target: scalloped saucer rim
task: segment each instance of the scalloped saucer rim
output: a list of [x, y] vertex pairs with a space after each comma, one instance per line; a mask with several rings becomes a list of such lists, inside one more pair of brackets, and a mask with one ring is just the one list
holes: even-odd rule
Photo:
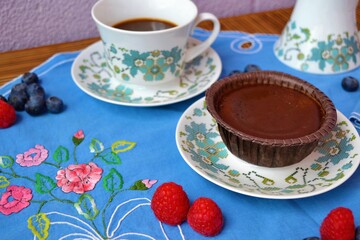
[[[316, 148], [310, 155], [300, 162], [296, 164], [280, 168], [269, 168], [253, 165], [232, 155], [223, 143], [217, 129], [215, 121], [207, 111], [205, 104], [205, 96], [187, 108], [179, 119], [176, 129], [176, 144], [181, 156], [190, 167], [201, 176], [211, 182], [223, 188], [246, 195], [255, 197], [273, 199], [295, 199], [308, 197], [318, 195], [329, 191], [339, 186], [350, 178], [355, 172], [359, 165], [360, 159], [354, 157], [360, 154], [360, 143], [359, 136], [356, 130], [349, 120], [338, 110], [338, 125], [331, 135], [345, 134], [344, 139], [349, 135], [349, 142], [354, 141], [350, 144], [353, 150], [349, 151], [352, 155], [342, 159], [345, 163], [341, 166], [331, 166], [331, 163], [320, 170], [320, 167], [326, 163], [321, 161], [326, 153], [321, 154], [315, 153], [319, 147]], [[206, 163], [201, 166], [201, 157], [210, 155], [204, 151], [202, 156], [195, 151], [210, 150], [209, 146], [202, 148], [195, 149], [195, 143], [185, 140], [186, 128], [190, 132], [198, 130], [197, 134], [205, 134], [204, 127], [208, 128], [213, 127], [206, 134], [212, 134], [217, 133], [218, 135], [212, 144], [215, 145], [223, 144], [217, 151], [220, 157], [220, 151], [227, 150], [227, 156], [215, 163], [220, 167], [213, 172], [207, 169]], [[314, 175], [312, 179], [308, 179], [303, 189], [299, 188], [297, 192], [293, 190], [301, 184], [296, 184], [300, 177], [296, 179], [296, 173], [303, 171], [303, 178]], [[332, 174], [340, 178], [331, 184], [325, 185], [326, 181], [322, 182], [319, 179], [326, 176], [326, 168], [330, 169], [327, 174]], [[279, 188], [283, 192], [272, 192], [276, 187], [276, 181], [285, 181], [290, 181], [283, 189]], [[268, 187], [261, 188], [259, 182], [250, 178], [259, 178], [262, 182], [266, 182]], [[230, 166], [227, 171], [216, 171], [224, 167], [225, 170], [226, 164]], [[195, 139], [196, 135], [190, 136], [191, 141]], [[328, 141], [324, 139], [325, 144], [330, 143], [332, 139]], [[337, 161], [335, 156], [333, 160], [328, 160], [328, 162]], [[190, 123], [193, 119], [194, 124]]]
[[[103, 69], [107, 69], [108, 75], [106, 79], [107, 83], [100, 83], [101, 85], [94, 87], [93, 84], [98, 80], [91, 76], [87, 76], [81, 71], [91, 68], [89, 63], [91, 54], [98, 52], [97, 61], [106, 61], [100, 52], [102, 52], [102, 41], [97, 41], [86, 48], [77, 56], [72, 65], [71, 72], [73, 80], [78, 87], [84, 92], [96, 99], [114, 104], [129, 106], [149, 107], [167, 105], [187, 100], [202, 93], [218, 79], [221, 73], [222, 67], [221, 59], [214, 49], [210, 48], [191, 62], [187, 63], [187, 67], [177, 83], [171, 82], [163, 84], [148, 86], [140, 86], [123, 82], [110, 77], [111, 72], [105, 64], [99, 65], [100, 72], [104, 73]], [[128, 96], [116, 98], [111, 98], [117, 94], [113, 92], [121, 85], [122, 92], [126, 94], [130, 93], [137, 96], [135, 99]], [[188, 44], [195, 44], [200, 41], [191, 37]], [[209, 70], [202, 75], [198, 72]], [[108, 87], [108, 85], [113, 85], [118, 87]], [[96, 67], [96, 64], [91, 65]]]

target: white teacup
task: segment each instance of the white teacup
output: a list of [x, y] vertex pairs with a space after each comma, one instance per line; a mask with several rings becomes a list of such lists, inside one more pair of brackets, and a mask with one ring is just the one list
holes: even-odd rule
[[[186, 0], [100, 0], [92, 7], [92, 16], [96, 24], [102, 40], [104, 48], [104, 53], [109, 67], [113, 72], [116, 79], [132, 84], [145, 85], [143, 86], [176, 81], [182, 73], [185, 63], [190, 61], [202, 53], [209, 48], [216, 38], [220, 30], [220, 24], [217, 18], [213, 14], [207, 13], [198, 13], [197, 7], [192, 1]], [[149, 31], [125, 30], [112, 27], [118, 23], [135, 19], [157, 19], [166, 21], [177, 25], [168, 29]], [[212, 32], [207, 40], [192, 48], [187, 48], [186, 45], [194, 27], [204, 20], [211, 20], [214, 26]]]

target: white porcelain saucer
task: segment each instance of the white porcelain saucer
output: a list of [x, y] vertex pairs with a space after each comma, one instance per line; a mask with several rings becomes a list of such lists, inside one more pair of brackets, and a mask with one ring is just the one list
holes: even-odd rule
[[205, 98], [202, 98], [189, 107], [180, 118], [176, 131], [176, 141], [179, 152], [190, 167], [204, 178], [224, 188], [243, 194], [262, 198], [279, 199], [289, 199], [302, 198], [317, 195], [328, 191], [338, 186], [347, 180], [355, 171], [359, 164], [360, 144], [359, 135], [351, 123], [339, 110], [337, 124], [332, 133], [322, 140], [317, 147], [310, 155], [300, 162], [290, 166], [279, 168], [267, 168], [250, 164], [232, 155], [227, 149], [218, 132], [217, 125], [215, 121], [206, 109]]
[[[211, 84], [217, 80], [220, 75], [222, 66], [221, 61], [217, 53], [211, 48], [196, 58], [191, 62], [186, 64], [183, 76], [176, 82], [147, 87], [138, 86], [121, 82], [113, 78], [112, 72], [107, 66], [106, 61], [103, 55], [103, 49], [102, 42], [100, 41], [91, 45], [82, 51], [75, 60], [72, 66], [72, 77], [77, 86], [86, 93], [93, 97], [103, 101], [121, 105], [147, 107], [165, 105], [183, 101], [204, 92]], [[188, 44], [195, 45], [200, 41], [191, 38]]]

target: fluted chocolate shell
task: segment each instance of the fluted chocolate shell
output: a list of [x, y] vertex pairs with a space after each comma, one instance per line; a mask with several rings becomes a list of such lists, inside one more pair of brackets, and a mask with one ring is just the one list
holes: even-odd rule
[[[231, 153], [243, 160], [256, 165], [268, 167], [283, 167], [297, 163], [303, 159], [311, 153], [317, 145], [320, 139], [329, 134], [336, 125], [337, 115], [334, 105], [330, 99], [320, 90], [311, 84], [294, 76], [280, 72], [270, 71], [259, 71], [232, 75], [216, 82], [206, 91], [206, 100], [207, 108], [209, 112], [217, 122], [220, 135], [223, 141]], [[224, 121], [219, 114], [219, 108], [223, 95], [234, 89], [249, 85], [257, 85], [262, 84], [275, 85], [292, 89], [303, 93], [316, 101], [322, 109], [323, 119], [321, 126], [318, 130], [305, 136], [289, 139], [267, 139], [249, 135], [234, 128]]]

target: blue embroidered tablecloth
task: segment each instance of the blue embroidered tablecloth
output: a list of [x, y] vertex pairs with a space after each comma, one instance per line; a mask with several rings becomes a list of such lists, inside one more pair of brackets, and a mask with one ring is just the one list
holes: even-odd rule
[[[67, 107], [62, 114], [49, 114], [33, 117], [24, 112], [18, 112], [18, 121], [11, 128], [0, 130], [0, 219], [1, 239], [208, 239], [194, 232], [186, 222], [177, 227], [160, 224], [151, 211], [150, 202], [155, 188], [165, 182], [173, 181], [183, 186], [191, 201], [201, 196], [212, 198], [222, 209], [225, 220], [224, 230], [213, 239], [300, 239], [311, 236], [319, 236], [319, 227], [326, 214], [335, 207], [344, 206], [353, 210], [356, 224], [360, 224], [360, 210], [359, 206], [360, 192], [360, 175], [358, 171], [342, 185], [326, 193], [308, 198], [289, 200], [276, 200], [251, 197], [224, 189], [204, 179], [187, 165], [180, 155], [175, 142], [175, 130], [179, 119], [184, 111], [204, 94], [179, 103], [156, 107], [132, 107], [115, 105], [97, 100], [84, 93], [76, 86], [71, 77], [71, 66], [79, 52], [57, 54], [33, 70], [38, 74], [47, 93], [61, 97]], [[322, 90], [332, 99], [338, 110], [348, 117], [355, 111], [360, 95], [360, 91], [346, 93], [341, 86], [342, 77], [349, 75], [359, 77], [360, 70], [334, 75], [313, 75], [297, 71], [285, 66], [274, 57], [273, 47], [278, 35], [249, 34], [238, 32], [222, 32], [211, 47], [219, 54], [223, 65], [222, 77], [234, 70], [241, 70], [250, 63], [259, 65], [263, 70], [276, 70], [286, 72], [307, 80]], [[12, 86], [21, 80], [18, 78], [0, 88], [0, 94], [7, 96]], [[193, 37], [203, 39], [209, 35], [207, 31], [195, 30]], [[241, 47], [248, 42], [252, 42], [251, 47]]]

